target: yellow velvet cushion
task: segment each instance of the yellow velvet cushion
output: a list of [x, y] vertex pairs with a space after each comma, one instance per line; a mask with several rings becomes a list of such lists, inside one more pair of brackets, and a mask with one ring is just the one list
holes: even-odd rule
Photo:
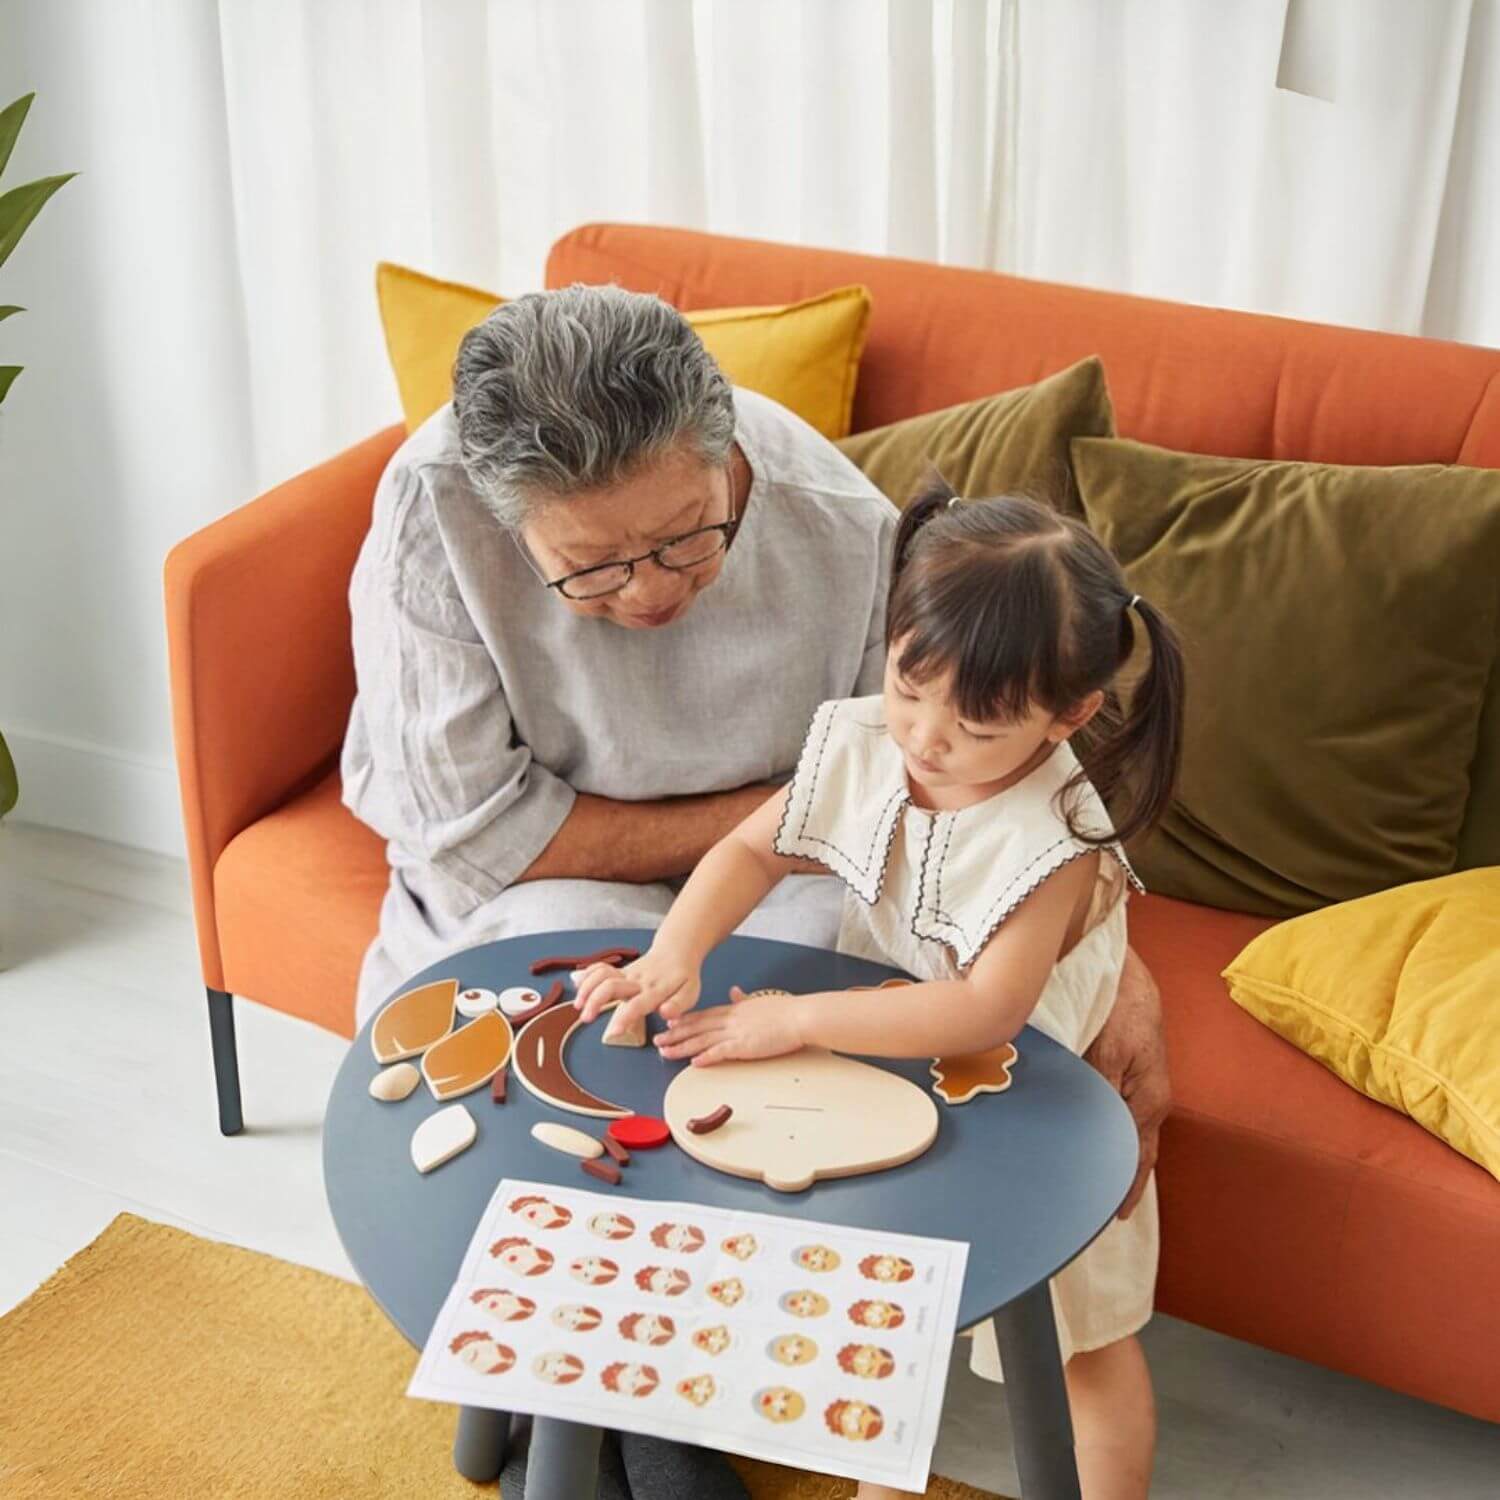
[[1269, 930], [1251, 942], [1223, 973], [1235, 1002], [1364, 1094], [1403, 1113], [1500, 1178], [1500, 867], [1488, 867], [1399, 887], [1295, 918]]
[[[856, 284], [790, 305], [700, 310], [685, 315], [732, 384], [765, 394], [793, 411], [830, 439], [843, 438], [849, 432], [856, 380], [868, 329], [871, 294]], [[504, 300], [492, 293], [457, 283], [439, 280], [400, 266], [382, 262], [377, 268], [377, 292], [384, 332], [409, 432], [450, 399], [452, 366], [462, 337]]]

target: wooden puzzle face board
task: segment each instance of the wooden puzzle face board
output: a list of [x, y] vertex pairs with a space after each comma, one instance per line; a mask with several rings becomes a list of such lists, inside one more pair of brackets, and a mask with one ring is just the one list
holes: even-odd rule
[[419, 1361], [407, 1394], [426, 1399], [534, 1413], [701, 1444], [793, 1466], [922, 1492], [926, 1485], [967, 1258], [967, 1244], [672, 1202], [646, 1200], [504, 1179], [489, 1202]]
[[[662, 1110], [678, 1146], [703, 1164], [734, 1175], [762, 1180], [779, 1191], [802, 1191], [817, 1179], [857, 1175], [893, 1167], [923, 1154], [937, 1137], [938, 1111], [931, 1095], [896, 1074], [820, 1048], [807, 1048], [780, 1058], [681, 1069], [666, 1091]], [[706, 1134], [692, 1132], [688, 1122], [708, 1115], [724, 1104], [733, 1110], [728, 1122]]]

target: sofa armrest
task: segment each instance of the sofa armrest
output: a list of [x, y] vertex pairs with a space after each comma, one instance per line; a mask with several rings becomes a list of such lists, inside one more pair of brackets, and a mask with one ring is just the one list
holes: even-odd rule
[[166, 558], [164, 577], [173, 727], [198, 937], [205, 984], [224, 988], [213, 902], [213, 871], [229, 841], [325, 772], [341, 745], [355, 688], [347, 595], [350, 574], [369, 524], [377, 481], [405, 433], [393, 426], [281, 485], [177, 544]]

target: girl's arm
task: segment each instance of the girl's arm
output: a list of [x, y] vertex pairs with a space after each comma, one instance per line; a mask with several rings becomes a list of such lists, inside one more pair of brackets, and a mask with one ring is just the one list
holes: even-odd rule
[[622, 1024], [660, 1009], [668, 1016], [689, 1010], [697, 998], [696, 975], [708, 953], [732, 932], [786, 874], [823, 867], [777, 855], [772, 847], [789, 791], [784, 786], [709, 850], [682, 889], [658, 931], [647, 954], [619, 971], [600, 966], [580, 982], [576, 1004], [586, 1020], [592, 1020], [607, 1005], [618, 1000], [630, 1001], [622, 1011]]
[[964, 979], [927, 982], [895, 989], [742, 999], [677, 1020], [655, 1040], [664, 1057], [704, 1063], [776, 1055], [808, 1044], [871, 1056], [910, 1057], [953, 1055], [990, 1049], [1014, 1038], [1028, 1019], [1063, 949], [1073, 918], [1089, 898], [1097, 873], [1098, 855], [1078, 859], [1054, 873], [1018, 907], [986, 945]]

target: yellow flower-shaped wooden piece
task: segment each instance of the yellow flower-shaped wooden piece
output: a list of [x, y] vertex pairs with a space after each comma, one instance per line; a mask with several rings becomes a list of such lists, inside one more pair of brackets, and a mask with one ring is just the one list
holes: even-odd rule
[[934, 1059], [930, 1071], [934, 1079], [933, 1091], [949, 1105], [965, 1104], [978, 1094], [1003, 1092], [1012, 1085], [1011, 1069], [1018, 1059], [1018, 1051], [1012, 1043], [977, 1053]]

